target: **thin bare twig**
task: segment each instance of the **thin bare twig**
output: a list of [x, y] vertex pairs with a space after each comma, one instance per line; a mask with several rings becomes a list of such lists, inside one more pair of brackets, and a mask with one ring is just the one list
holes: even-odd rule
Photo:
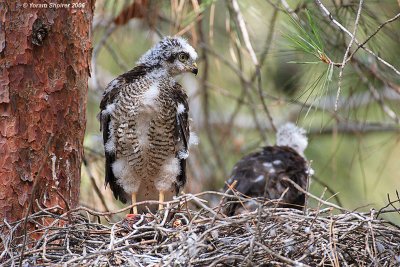
[[342, 77], [343, 73], [347, 60], [348, 54], [350, 50], [355, 39], [356, 33], [357, 33], [358, 25], [361, 13], [363, 2], [363, 0], [360, 0], [355, 22], [354, 25], [354, 29], [352, 35], [351, 34], [352, 37], [348, 45], [343, 57], [342, 63], [340, 69], [338, 83], [338, 87], [335, 105], [335, 112], [337, 111], [338, 107], [338, 102], [341, 90]]
[[377, 55], [371, 50], [364, 45], [360, 45], [362, 44], [351, 34], [349, 30], [348, 30], [341, 24], [335, 19], [334, 19], [332, 15], [329, 11], [322, 3], [320, 0], [315, 0], [316, 5], [318, 6], [325, 16], [327, 16], [332, 23], [337, 26], [340, 30], [344, 32], [352, 38], [354, 38], [354, 42], [358, 45], [363, 49], [373, 56], [380, 62], [392, 70], [397, 74], [400, 75], [400, 71], [398, 70], [392, 65]]
[[245, 24], [244, 19], [241, 13], [237, 0], [230, 0], [233, 10], [234, 11], [236, 20], [242, 36], [246, 47], [250, 55], [252, 61], [256, 68], [259, 64], [259, 63], [251, 43], [249, 35]]
[[383, 23], [379, 25], [377, 29], [370, 35], [360, 44], [357, 47], [351, 54], [348, 58], [347, 61], [351, 60], [351, 59], [358, 50], [362, 47], [372, 38], [386, 25], [392, 22], [393, 22], [399, 18], [400, 18], [400, 13], [399, 13], [393, 17], [390, 19], [389, 19]]

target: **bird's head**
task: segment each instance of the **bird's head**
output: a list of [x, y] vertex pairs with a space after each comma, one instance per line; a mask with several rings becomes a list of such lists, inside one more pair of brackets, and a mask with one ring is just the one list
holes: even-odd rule
[[306, 135], [306, 133], [304, 129], [296, 126], [295, 124], [291, 123], [287, 123], [278, 128], [276, 144], [279, 146], [288, 146], [292, 148], [297, 151], [300, 155], [304, 156], [304, 151], [306, 148], [308, 144], [308, 139]]
[[139, 59], [138, 63], [141, 64], [152, 67], [155, 66], [159, 66], [165, 69], [169, 74], [173, 76], [178, 75], [185, 72], [191, 72], [197, 75], [198, 70], [196, 62], [197, 54], [193, 47], [184, 39], [180, 37], [164, 37], [161, 41], [148, 51]]

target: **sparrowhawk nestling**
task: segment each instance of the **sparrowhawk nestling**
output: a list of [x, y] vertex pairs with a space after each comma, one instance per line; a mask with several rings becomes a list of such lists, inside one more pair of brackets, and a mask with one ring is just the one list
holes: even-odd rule
[[[131, 197], [133, 205], [138, 201], [155, 200], [163, 201], [169, 199], [183, 187], [186, 181], [185, 167], [189, 143], [193, 141], [190, 135], [188, 115], [189, 110], [187, 94], [180, 84], [175, 81], [174, 77], [179, 74], [190, 72], [197, 74], [198, 69], [196, 64], [197, 54], [193, 47], [184, 39], [180, 37], [165, 37], [141, 57], [133, 69], [121, 75], [109, 83], [104, 92], [100, 107], [100, 119], [105, 151], [105, 183], [110, 185], [115, 197], [125, 203]], [[139, 211], [134, 205], [134, 214]], [[156, 209], [150, 205], [151, 211]]]
[[[256, 152], [246, 155], [239, 161], [235, 165], [224, 189], [227, 190], [229, 185], [236, 183], [233, 190], [245, 196], [255, 198], [263, 198], [266, 200], [279, 200], [278, 207], [289, 207], [303, 210], [306, 198], [305, 193], [298, 190], [289, 182], [282, 178], [290, 179], [305, 190], [308, 190], [308, 181], [309, 177], [313, 172], [304, 156], [304, 151], [307, 146], [308, 142], [304, 129], [298, 127], [291, 123], [287, 123], [279, 128], [277, 132], [277, 136], [276, 145], [263, 147], [261, 151]], [[255, 201], [250, 201], [244, 206], [234, 202], [235, 198], [228, 198], [228, 202], [225, 207], [225, 213], [230, 216], [243, 212], [243, 208], [248, 211], [256, 210], [257, 206]], [[235, 194], [231, 190], [230, 194]]]

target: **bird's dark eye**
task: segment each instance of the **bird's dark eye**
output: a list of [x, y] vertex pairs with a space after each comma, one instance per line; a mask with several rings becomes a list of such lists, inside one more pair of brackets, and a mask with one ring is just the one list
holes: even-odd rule
[[188, 55], [185, 53], [181, 53], [178, 55], [178, 59], [182, 62], [184, 62], [188, 60]]

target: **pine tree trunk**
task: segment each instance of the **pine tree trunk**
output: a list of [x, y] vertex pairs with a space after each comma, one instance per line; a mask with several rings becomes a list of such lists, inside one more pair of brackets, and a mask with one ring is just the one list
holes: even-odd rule
[[36, 210], [36, 198], [43, 207], [58, 205], [64, 208], [77, 206], [79, 197], [80, 174], [86, 118], [86, 106], [91, 46], [91, 26], [95, 1], [79, 1], [84, 5], [54, 8], [43, 6], [47, 1], [36, 0], [26, 1], [0, 1], [0, 210], [0, 220], [14, 221], [26, 215], [30, 201], [34, 201], [31, 209]]

